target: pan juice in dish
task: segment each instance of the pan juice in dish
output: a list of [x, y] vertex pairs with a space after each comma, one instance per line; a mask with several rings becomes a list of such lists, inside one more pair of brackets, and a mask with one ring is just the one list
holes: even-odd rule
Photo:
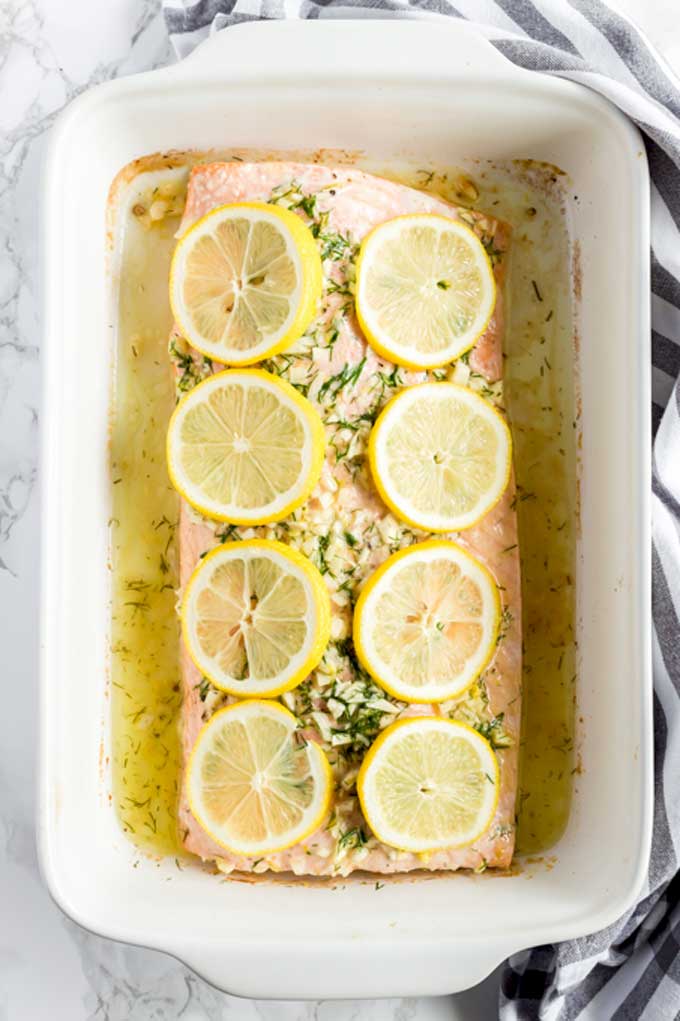
[[[465, 172], [398, 165], [386, 168], [327, 159], [328, 166], [255, 161], [265, 155], [240, 152], [206, 158], [192, 177], [185, 207], [187, 169], [199, 156], [148, 159], [128, 169], [112, 198], [119, 322], [112, 443], [113, 485], [112, 543], [113, 605], [112, 637], [113, 797], [122, 825], [141, 849], [175, 854], [181, 846], [226, 870], [335, 875], [361, 871], [505, 867], [514, 850], [537, 852], [555, 843], [567, 823], [573, 771], [574, 553], [577, 513], [570, 256], [558, 172], [528, 163], [499, 168], [480, 165]], [[174, 404], [222, 366], [193, 349], [173, 323], [167, 296], [169, 265], [182, 213], [184, 229], [219, 205], [260, 200], [296, 214], [316, 237], [324, 265], [322, 309], [301, 340], [257, 366], [291, 385], [318, 410], [329, 441], [321, 479], [306, 503], [279, 522], [251, 526], [209, 521], [178, 496], [168, 480], [164, 450], [168, 420]], [[278, 698], [294, 714], [300, 734], [321, 746], [333, 771], [332, 808], [318, 828], [288, 849], [248, 855], [228, 850], [199, 824], [182, 785], [183, 771], [202, 727], [233, 700], [196, 668], [179, 635], [176, 597], [206, 553], [218, 545], [253, 539], [282, 541], [302, 553], [324, 578], [333, 606], [329, 643], [312, 677]], [[460, 385], [510, 415], [515, 475], [500, 501], [473, 527], [445, 535], [490, 570], [500, 593], [500, 616], [495, 654], [472, 686], [449, 699], [424, 705], [400, 698], [375, 681], [352, 641], [352, 610], [358, 595], [388, 556], [433, 537], [388, 510], [376, 492], [367, 462], [367, 446], [377, 418], [392, 397], [426, 380]], [[400, 214], [444, 214], [476, 232], [490, 260], [500, 296], [492, 318], [473, 347], [449, 364], [426, 372], [396, 364], [366, 343], [354, 319], [357, 249], [367, 230]], [[469, 725], [499, 763], [498, 805], [485, 833], [458, 850], [415, 850], [380, 841], [362, 813], [359, 771], [375, 741], [394, 722], [426, 714]], [[523, 661], [523, 720], [520, 738], [520, 657]]]

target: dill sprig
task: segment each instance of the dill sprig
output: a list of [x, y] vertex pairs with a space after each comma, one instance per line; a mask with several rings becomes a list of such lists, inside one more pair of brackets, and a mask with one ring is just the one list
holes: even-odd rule
[[323, 402], [334, 402], [341, 391], [346, 387], [355, 385], [360, 377], [366, 362], [366, 356], [364, 356], [358, 364], [352, 365], [345, 363], [339, 372], [325, 380], [319, 389], [318, 394], [318, 399]]

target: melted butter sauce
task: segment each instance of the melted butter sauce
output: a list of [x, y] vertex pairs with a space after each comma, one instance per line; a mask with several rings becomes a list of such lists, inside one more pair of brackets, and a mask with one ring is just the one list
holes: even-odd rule
[[147, 223], [131, 210], [143, 201], [148, 209], [149, 186], [155, 187], [155, 175], [144, 174], [128, 190], [118, 214], [123, 218], [118, 283], [118, 328], [111, 449], [113, 492], [111, 539], [112, 584], [111, 675], [113, 733], [112, 752], [113, 797], [122, 826], [139, 848], [161, 854], [177, 853], [176, 808], [181, 761], [178, 716], [181, 699], [179, 669], [179, 639], [175, 603], [178, 580], [174, 538], [180, 502], [167, 477], [165, 454], [166, 426], [175, 401], [167, 345], [172, 318], [168, 304], [167, 281], [178, 216]]
[[[505, 396], [513, 430], [523, 602], [523, 715], [518, 803], [518, 852], [537, 853], [555, 845], [568, 821], [574, 772], [575, 606], [575, 552], [578, 523], [574, 347], [570, 247], [566, 221], [564, 179], [555, 168], [524, 162], [495, 167], [481, 162], [462, 171], [402, 164], [379, 165], [358, 159], [360, 167], [510, 221], [514, 230], [506, 295]], [[179, 503], [166, 475], [164, 447], [167, 423], [175, 398], [166, 346], [172, 319], [166, 294], [169, 265], [182, 204], [186, 167], [200, 158], [194, 154], [178, 160], [178, 169], [159, 169], [159, 158], [140, 162], [127, 186], [118, 190], [113, 211], [118, 243], [116, 285], [118, 336], [112, 439], [113, 520], [112, 525], [112, 635], [113, 795], [121, 823], [138, 847], [160, 854], [177, 853], [176, 810], [182, 754], [177, 724], [180, 700], [175, 592], [177, 574], [174, 538]], [[238, 152], [242, 159], [272, 158], [272, 154]]]

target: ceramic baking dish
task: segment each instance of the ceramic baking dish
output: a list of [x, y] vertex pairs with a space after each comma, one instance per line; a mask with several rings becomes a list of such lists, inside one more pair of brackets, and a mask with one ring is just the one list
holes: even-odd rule
[[[231, 993], [262, 997], [366, 997], [449, 993], [476, 984], [511, 951], [580, 935], [609, 924], [630, 905], [643, 883], [649, 850], [652, 808], [650, 640], [648, 182], [643, 146], [637, 133], [613, 108], [582, 86], [516, 69], [464, 23], [326, 21], [244, 25], [215, 36], [175, 67], [98, 86], [71, 104], [53, 130], [45, 172], [46, 333], [44, 375], [42, 659], [39, 842], [44, 877], [56, 901], [76, 922], [106, 936], [167, 951]], [[471, 156], [492, 159], [527, 157], [554, 163], [569, 173], [578, 200], [570, 210], [572, 231], [580, 252], [581, 307], [578, 358], [582, 399], [581, 534], [578, 553], [579, 736], [582, 770], [569, 825], [550, 866], [525, 864], [511, 877], [452, 875], [387, 884], [377, 896], [371, 885], [346, 881], [337, 888], [270, 881], [252, 885], [218, 879], [196, 868], [178, 872], [174, 862], [141, 860], [121, 831], [108, 797], [108, 778], [100, 760], [103, 722], [105, 758], [109, 736], [107, 685], [110, 579], [107, 567], [110, 490], [108, 443], [113, 326], [105, 264], [105, 207], [111, 179], [133, 158], [166, 148], [205, 149], [227, 145], [291, 150], [324, 146], [366, 151], [374, 159], [397, 158], [405, 149], [446, 167]]]

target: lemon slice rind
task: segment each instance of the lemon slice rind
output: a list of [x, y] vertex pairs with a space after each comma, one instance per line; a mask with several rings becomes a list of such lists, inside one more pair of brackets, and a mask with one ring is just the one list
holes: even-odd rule
[[[303, 334], [315, 315], [323, 284], [322, 264], [318, 248], [309, 228], [291, 211], [272, 204], [246, 201], [217, 207], [198, 220], [180, 238], [174, 251], [170, 273], [170, 303], [177, 326], [191, 345], [205, 356], [228, 365], [249, 365], [283, 351]], [[215, 246], [219, 267], [205, 269], [208, 285], [200, 298], [196, 297], [196, 311], [207, 309], [216, 320], [215, 330], [219, 332], [219, 322], [224, 322], [221, 338], [229, 331], [232, 318], [237, 314], [254, 330], [258, 321], [258, 306], [262, 304], [259, 319], [264, 319], [273, 304], [278, 305], [276, 323], [269, 331], [260, 330], [260, 340], [239, 346], [206, 337], [197, 326], [183, 296], [192, 258], [196, 259], [197, 245], [208, 237], [215, 243], [215, 234], [228, 221], [247, 225], [249, 233], [242, 259], [245, 263], [252, 248], [251, 238], [256, 225], [268, 225], [283, 243], [286, 252], [272, 253], [275, 257], [269, 264], [259, 251], [253, 260], [252, 273], [233, 263], [233, 255]], [[280, 272], [284, 259], [288, 277], [293, 273], [297, 281], [288, 294], [276, 290], [277, 282], [267, 280], [267, 269]], [[289, 310], [283, 321], [279, 321], [286, 303]]]
[[[512, 447], [510, 431], [504, 418], [496, 408], [469, 388], [447, 382], [434, 382], [414, 385], [398, 393], [381, 412], [370, 434], [368, 449], [371, 472], [380, 496], [396, 516], [413, 527], [434, 533], [456, 532], [474, 526], [500, 500], [508, 485], [512, 464]], [[440, 514], [435, 505], [437, 495], [447, 483], [444, 472], [466, 472], [466, 455], [470, 469], [468, 478], [474, 479], [480, 456], [480, 448], [471, 448], [469, 428], [462, 431], [462, 447], [456, 450], [455, 425], [456, 403], [458, 409], [485, 429], [487, 438], [494, 447], [492, 479], [478, 495], [476, 502], [454, 513]], [[399, 442], [394, 437], [408, 414], [410, 419]], [[433, 423], [438, 416], [440, 428], [435, 430]], [[395, 476], [395, 465], [397, 474], [401, 473], [401, 486]]]
[[[199, 563], [187, 584], [181, 606], [182, 631], [187, 650], [197, 669], [221, 690], [242, 697], [275, 697], [296, 687], [320, 662], [330, 637], [331, 607], [327, 588], [319, 571], [306, 557], [285, 544], [272, 540], [256, 539], [220, 545], [205, 556]], [[231, 642], [240, 642], [235, 661], [250, 665], [257, 652], [258, 641], [268, 650], [281, 651], [280, 626], [306, 624], [305, 637], [283, 667], [274, 675], [258, 678], [237, 678], [228, 674], [220, 665], [215, 654], [211, 656], [199, 634], [200, 623], [206, 624], [198, 604], [203, 593], [208, 593], [210, 620], [216, 628], [225, 627], [232, 632]], [[286, 609], [280, 606], [275, 612], [265, 610], [265, 619], [259, 632], [257, 606], [251, 613], [252, 623], [243, 622], [251, 609], [249, 603], [257, 583], [243, 571], [243, 587], [221, 601], [211, 582], [231, 564], [239, 577], [242, 564], [253, 563], [261, 576], [263, 564], [270, 564], [276, 573], [271, 589], [263, 593], [260, 603], [266, 607], [277, 587], [285, 594]], [[306, 602], [304, 614], [294, 613], [294, 600]], [[218, 615], [226, 609], [230, 619], [224, 622]], [[224, 579], [219, 590], [224, 592]]]
[[[167, 458], [169, 474], [174, 487], [194, 508], [207, 517], [240, 525], [257, 525], [282, 520], [306, 500], [319, 479], [325, 454], [325, 436], [323, 424], [314, 406], [288, 382], [263, 370], [250, 368], [226, 370], [209, 377], [192, 389], [180, 400], [171, 417], [167, 437]], [[188, 475], [186, 455], [183, 461], [182, 451], [188, 445], [184, 443], [182, 433], [187, 416], [200, 407], [208, 407], [215, 392], [232, 386], [245, 392], [259, 388], [273, 395], [282, 408], [287, 410], [290, 424], [299, 423], [303, 434], [302, 445], [291, 449], [299, 454], [301, 469], [286, 490], [275, 493], [274, 497], [256, 506], [246, 506], [212, 497]], [[215, 416], [207, 412], [202, 421], [207, 422], [215, 434], [202, 445], [204, 450], [211, 442], [215, 451], [229, 442], [235, 451], [240, 438], [230, 438], [223, 424], [215, 423]], [[273, 431], [268, 438], [264, 422], [258, 429], [258, 443], [265, 447], [271, 445], [270, 456], [272, 465], [280, 463], [281, 431]], [[268, 479], [267, 486], [271, 484], [272, 473], [258, 460], [250, 472], [255, 476]], [[252, 419], [243, 425], [245, 433], [252, 424]], [[238, 456], [245, 456], [239, 447]]]
[[[500, 777], [498, 760], [488, 741], [474, 729], [462, 723], [435, 716], [418, 716], [397, 721], [384, 730], [372, 745], [364, 759], [357, 778], [357, 790], [363, 814], [374, 835], [383, 843], [402, 851], [420, 854], [466, 847], [478, 840], [491, 824], [498, 804]], [[477, 812], [466, 811], [466, 801], [477, 802]], [[440, 825], [433, 825], [436, 816]]]
[[[332, 772], [326, 755], [316, 742], [296, 739], [298, 722], [295, 716], [277, 702], [249, 698], [224, 708], [213, 715], [199, 733], [189, 759], [186, 778], [187, 797], [192, 814], [211, 839], [234, 854], [257, 857], [282, 851], [301, 842], [318, 829], [329, 811], [332, 792]], [[258, 839], [245, 839], [236, 832], [235, 820], [244, 821], [245, 810], [253, 806], [253, 799], [260, 796], [253, 788], [250, 775], [258, 772], [260, 785], [278, 779], [281, 793], [278, 815], [295, 809], [295, 804], [302, 801], [301, 786], [312, 789], [312, 795], [298, 813], [300, 821], [286, 829], [271, 827], [272, 811], [267, 811], [268, 831]], [[233, 733], [237, 741], [222, 740], [217, 765], [222, 775], [213, 776], [210, 784], [202, 782], [202, 775], [207, 771], [208, 759], [225, 726], [241, 723], [246, 735]], [[218, 803], [221, 797], [230, 799], [228, 816], [220, 825], [208, 810], [206, 794]], [[265, 763], [267, 732], [274, 731], [280, 746], [276, 749], [269, 764]], [[248, 730], [257, 719], [267, 722], [254, 742]], [[295, 760], [301, 768], [301, 777], [294, 770]], [[259, 755], [260, 760], [254, 772], [251, 765]], [[249, 796], [250, 806], [244, 805], [245, 795]]]
[[[435, 703], [458, 697], [474, 683], [490, 662], [496, 649], [501, 609], [499, 592], [494, 578], [482, 563], [452, 541], [432, 540], [405, 548], [392, 555], [367, 579], [355, 606], [353, 628], [354, 645], [360, 662], [382, 688], [395, 698], [412, 703]], [[418, 641], [426, 672], [434, 672], [441, 663], [446, 664], [460, 639], [460, 629], [467, 622], [482, 630], [476, 648], [470, 649], [459, 671], [453, 676], [420, 684], [409, 683], [397, 671], [410, 670]], [[443, 593], [432, 591], [434, 573], [448, 567], [459, 572], [461, 587], [472, 583], [480, 597], [481, 612], [463, 613], [461, 605], [441, 607]], [[391, 610], [393, 627], [397, 624], [403, 643], [391, 628], [382, 648], [395, 655], [390, 663], [379, 650], [376, 641], [377, 628], [385, 622]], [[413, 591], [413, 567], [435, 568], [427, 577], [421, 578], [425, 591]], [[432, 610], [436, 617], [437, 608], [441, 619], [427, 619]], [[402, 613], [417, 618], [409, 622], [401, 618]], [[449, 581], [447, 594], [450, 600], [452, 585]], [[431, 594], [431, 607], [426, 601]], [[448, 628], [453, 632], [449, 639]]]
[[[496, 284], [490, 260], [479, 238], [467, 225], [458, 220], [435, 213], [416, 213], [396, 217], [376, 226], [364, 239], [357, 259], [356, 308], [358, 321], [368, 341], [383, 357], [412, 369], [433, 369], [447, 364], [471, 349], [486, 329], [493, 313], [496, 301]], [[461, 263], [440, 257], [441, 242], [443, 237], [468, 256], [465, 268], [472, 271], [473, 285], [479, 289], [474, 316], [460, 329], [453, 325], [460, 313], [461, 289], [470, 279], [460, 279]], [[409, 242], [409, 233], [418, 230], [431, 231], [432, 237], [424, 252]], [[393, 334], [404, 331], [411, 337], [427, 336], [431, 349], [405, 342]], [[392, 303], [394, 308], [392, 334], [385, 327]], [[374, 307], [380, 301], [381, 309]]]

